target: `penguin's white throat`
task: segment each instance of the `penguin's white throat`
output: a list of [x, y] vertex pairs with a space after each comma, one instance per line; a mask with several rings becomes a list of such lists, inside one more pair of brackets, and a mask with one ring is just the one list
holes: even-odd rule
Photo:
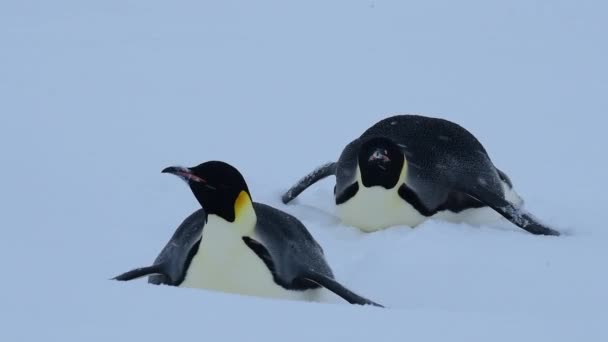
[[345, 202], [337, 206], [337, 213], [343, 222], [367, 232], [374, 231], [397, 225], [403, 225], [414, 227], [424, 221], [425, 217], [415, 210], [415, 208], [401, 198], [398, 192], [400, 186], [405, 183], [407, 172], [407, 168], [404, 164], [396, 184], [388, 188], [381, 186], [364, 186], [361, 177], [361, 173], [358, 167], [355, 180], [359, 183], [359, 188], [356, 194], [351, 198]]

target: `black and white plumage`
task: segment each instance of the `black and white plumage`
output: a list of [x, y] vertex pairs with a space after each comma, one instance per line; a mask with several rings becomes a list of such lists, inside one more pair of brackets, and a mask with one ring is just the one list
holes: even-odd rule
[[303, 224], [293, 216], [264, 204], [253, 202], [246, 184], [240, 172], [230, 165], [219, 161], [210, 161], [193, 168], [173, 167], [166, 168], [163, 172], [176, 175], [186, 181], [202, 207], [187, 218], [179, 227], [151, 266], [136, 269], [117, 276], [116, 280], [130, 280], [149, 275], [149, 283], [186, 287], [201, 288], [257, 296], [315, 301], [320, 300], [322, 287], [355, 304], [379, 305], [352, 292], [335, 280], [331, 269], [325, 259], [323, 250]]
[[495, 167], [482, 144], [469, 132], [461, 126], [447, 120], [416, 115], [397, 115], [380, 121], [368, 129], [359, 137], [346, 146], [337, 162], [325, 164], [305, 177], [282, 196], [283, 203], [290, 202], [309, 186], [330, 175], [336, 175], [335, 198], [338, 216], [346, 223], [368, 232], [396, 225], [406, 225], [414, 227], [431, 217], [441, 218], [446, 220], [479, 224], [504, 217], [519, 227], [533, 234], [556, 235], [560, 233], [541, 223], [523, 208], [523, 202], [513, 189], [512, 183], [506, 174]]

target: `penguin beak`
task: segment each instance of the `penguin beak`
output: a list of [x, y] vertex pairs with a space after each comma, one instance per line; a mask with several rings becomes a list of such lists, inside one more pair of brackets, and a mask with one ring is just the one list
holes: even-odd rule
[[175, 175], [183, 180], [188, 184], [195, 183], [206, 183], [206, 180], [194, 174], [191, 169], [184, 167], [171, 166], [166, 168], [161, 171], [161, 173], [167, 173]]

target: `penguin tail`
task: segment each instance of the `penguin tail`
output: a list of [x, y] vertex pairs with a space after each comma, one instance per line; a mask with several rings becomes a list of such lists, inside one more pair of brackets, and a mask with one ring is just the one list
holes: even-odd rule
[[320, 180], [332, 175], [335, 175], [336, 171], [336, 162], [332, 162], [323, 165], [317, 168], [313, 171], [304, 177], [299, 181], [285, 193], [282, 197], [282, 202], [286, 204], [293, 200], [301, 193], [309, 187]]
[[384, 308], [385, 307], [375, 302], [361, 296], [355, 293], [348, 289], [332, 278], [314, 271], [307, 271], [303, 276], [304, 279], [317, 284], [325, 288], [330, 291], [339, 296], [351, 304], [366, 305], [371, 305]]
[[123, 281], [128, 281], [132, 280], [146, 276], [155, 275], [166, 275], [162, 270], [162, 265], [158, 264], [159, 265], [154, 265], [146, 267], [138, 268], [124, 273], [112, 278], [112, 280]]
[[542, 223], [530, 213], [521, 207], [519, 207], [496, 194], [487, 190], [477, 188], [473, 193], [469, 191], [464, 191], [478, 200], [487, 205], [517, 226], [530, 233], [537, 235], [559, 236], [560, 232], [548, 227]]
[[513, 184], [511, 180], [507, 174], [501, 170], [497, 168], [496, 169], [500, 179], [507, 184], [509, 188], [513, 188]]

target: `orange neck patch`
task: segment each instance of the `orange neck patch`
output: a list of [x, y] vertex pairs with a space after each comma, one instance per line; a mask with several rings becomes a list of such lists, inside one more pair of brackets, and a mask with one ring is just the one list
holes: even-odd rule
[[244, 191], [241, 191], [238, 196], [235, 202], [234, 207], [235, 219], [238, 220], [246, 210], [252, 206], [251, 198], [250, 197], [248, 193]]

